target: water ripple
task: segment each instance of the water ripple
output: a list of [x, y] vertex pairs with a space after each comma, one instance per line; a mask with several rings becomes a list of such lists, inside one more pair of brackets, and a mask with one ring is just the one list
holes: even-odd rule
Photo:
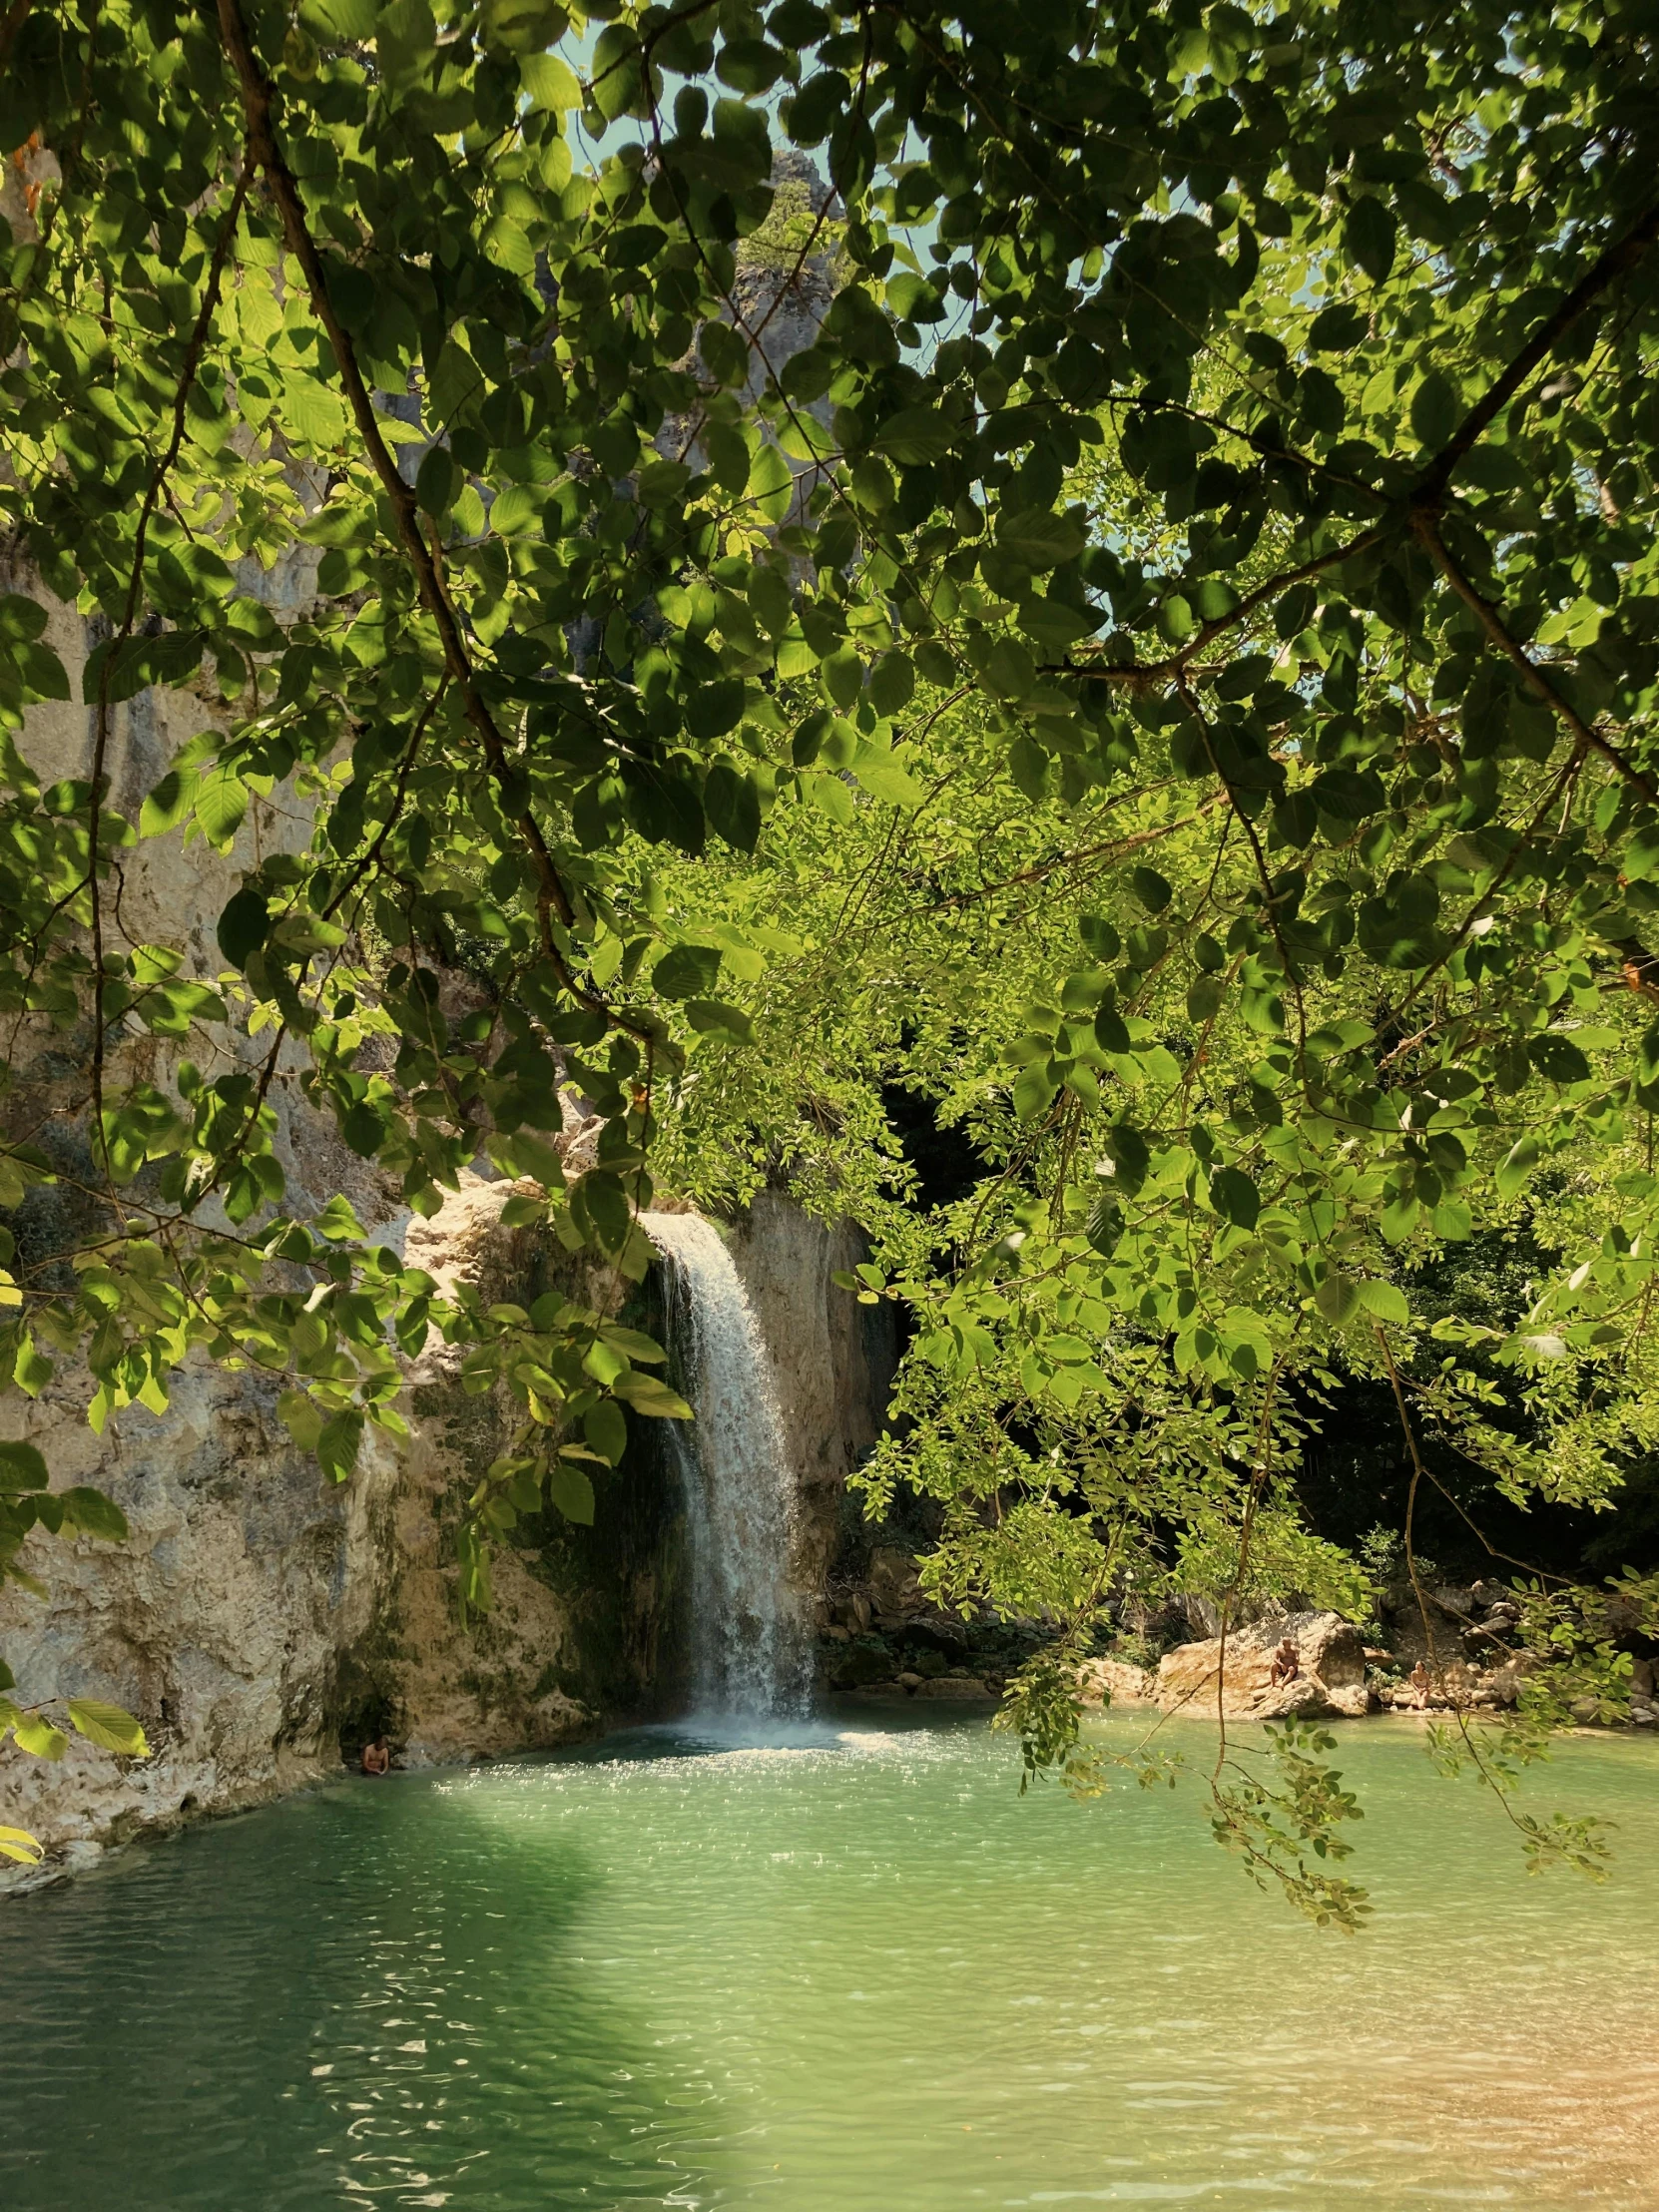
[[0, 2137], [0, 2201], [9, 2212], [313, 2212], [327, 2206], [452, 2206], [453, 2211], [957, 2212], [963, 2207], [1162, 2203], [1315, 2212], [1352, 2200], [1372, 2212], [1502, 2205], [1510, 2212], [1659, 2212], [1659, 1757], [1641, 1743], [1573, 1743], [1548, 1777], [1552, 1800], [1619, 1818], [1619, 1864], [1608, 1889], [1526, 1880], [1488, 1806], [1434, 1779], [1412, 1733], [1383, 1725], [1344, 1737], [1344, 1763], [1367, 1808], [1364, 1870], [1379, 1898], [1377, 1927], [1352, 1943], [1314, 1933], [1249, 1888], [1207, 1841], [1197, 1803], [1125, 1790], [1083, 1809], [1047, 1792], [1017, 1798], [1017, 1759], [980, 1725], [873, 1710], [849, 1720], [735, 1729], [710, 1721], [622, 1736], [572, 1757], [337, 1787], [128, 1855], [75, 1886], [13, 1902], [0, 1923], [9, 2045]]

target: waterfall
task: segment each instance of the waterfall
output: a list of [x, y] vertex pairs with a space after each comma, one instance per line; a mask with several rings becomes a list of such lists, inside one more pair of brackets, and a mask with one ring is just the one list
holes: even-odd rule
[[789, 1576], [796, 1521], [795, 1481], [765, 1342], [727, 1246], [712, 1224], [694, 1215], [648, 1214], [642, 1223], [668, 1264], [670, 1324], [696, 1416], [694, 1423], [669, 1423], [686, 1488], [691, 1542], [693, 1644], [696, 1694], [703, 1709], [759, 1715], [805, 1714], [810, 1704], [812, 1660], [808, 1610]]

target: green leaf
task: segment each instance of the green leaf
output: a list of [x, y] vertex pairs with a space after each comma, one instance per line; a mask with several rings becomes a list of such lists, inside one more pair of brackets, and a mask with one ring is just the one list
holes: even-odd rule
[[1380, 200], [1368, 196], [1359, 200], [1351, 211], [1345, 229], [1345, 248], [1350, 258], [1377, 282], [1387, 276], [1394, 261], [1397, 227], [1393, 213]]
[[587, 1348], [582, 1361], [583, 1371], [604, 1388], [610, 1387], [629, 1373], [627, 1359], [621, 1352], [601, 1341], [596, 1341]]
[[905, 465], [920, 465], [940, 460], [951, 448], [954, 439], [950, 427], [933, 408], [919, 407], [901, 411], [883, 424], [872, 442], [875, 449]]
[[618, 1404], [606, 1398], [583, 1415], [583, 1433], [588, 1446], [612, 1466], [620, 1463], [626, 1449], [627, 1437], [626, 1417]]
[[592, 1479], [582, 1468], [561, 1457], [552, 1463], [548, 1477], [548, 1493], [551, 1502], [567, 1521], [584, 1526], [593, 1526], [595, 1515], [595, 1495]]
[[130, 1532], [126, 1516], [118, 1505], [104, 1493], [95, 1488], [77, 1485], [58, 1493], [58, 1501], [64, 1513], [64, 1530], [116, 1543], [125, 1540]]
[[632, 1223], [632, 1211], [626, 1191], [616, 1175], [603, 1170], [592, 1170], [575, 1185], [575, 1201], [587, 1218], [604, 1248], [613, 1253], [621, 1253], [627, 1241]]
[[1462, 415], [1462, 405], [1458, 387], [1445, 371], [1435, 368], [1422, 378], [1412, 395], [1410, 406], [1410, 421], [1413, 434], [1426, 450], [1436, 451], [1447, 444], [1454, 434]]
[[130, 1757], [143, 1758], [151, 1755], [143, 1726], [120, 1706], [97, 1699], [69, 1699], [68, 1715], [73, 1728], [86, 1739], [106, 1749]]
[[315, 1234], [331, 1242], [364, 1241], [367, 1233], [357, 1218], [348, 1200], [342, 1195], [335, 1195], [316, 1215], [312, 1224]]
[[1526, 1136], [1517, 1141], [1496, 1171], [1495, 1182], [1498, 1195], [1504, 1201], [1514, 1196], [1524, 1185], [1543, 1155], [1543, 1146], [1537, 1137]]
[[1386, 1325], [1404, 1327], [1409, 1325], [1409, 1308], [1403, 1295], [1396, 1286], [1379, 1279], [1367, 1279], [1359, 1282], [1356, 1286], [1360, 1307], [1375, 1320]]
[[1105, 1152], [1115, 1171], [1112, 1180], [1112, 1189], [1133, 1194], [1143, 1183], [1150, 1169], [1151, 1159], [1150, 1149], [1145, 1134], [1127, 1122], [1119, 1122], [1106, 1132], [1104, 1143]]
[[514, 484], [497, 493], [489, 509], [488, 519], [491, 529], [500, 536], [514, 536], [527, 530], [535, 520], [538, 512], [536, 497], [528, 487]]
[[1187, 992], [1186, 1003], [1189, 1018], [1199, 1024], [1207, 1023], [1214, 1019], [1224, 1003], [1225, 987], [1220, 977], [1212, 975], [1202, 975], [1194, 979]]
[[717, 73], [722, 82], [753, 98], [758, 98], [770, 90], [785, 67], [785, 56], [775, 47], [758, 38], [727, 39], [722, 46], [717, 64]]
[[747, 1045], [754, 1041], [753, 1019], [746, 1011], [728, 1002], [702, 999], [685, 1001], [684, 1010], [690, 1025], [700, 1033], [731, 1043]]
[[415, 493], [417, 503], [426, 514], [441, 521], [458, 495], [464, 481], [463, 475], [448, 449], [441, 445], [433, 445], [423, 456], [416, 476]]
[[1571, 1085], [1588, 1079], [1591, 1073], [1590, 1065], [1584, 1054], [1570, 1038], [1560, 1032], [1548, 1031], [1527, 1040], [1526, 1051], [1532, 1065], [1548, 1080], [1560, 1085]]
[[1132, 1048], [1132, 1041], [1122, 1016], [1114, 1004], [1109, 1001], [1100, 1006], [1095, 1016], [1094, 1027], [1096, 1040], [1101, 1050], [1109, 1054], [1127, 1054]]
[[316, 1442], [315, 1455], [323, 1472], [338, 1483], [346, 1480], [354, 1471], [363, 1433], [364, 1419], [360, 1412], [350, 1409], [335, 1414], [324, 1422]]
[[667, 1354], [655, 1339], [639, 1331], [616, 1324], [607, 1323], [601, 1326], [600, 1334], [603, 1341], [622, 1353], [631, 1363], [660, 1364], [666, 1360]]
[[1137, 900], [1152, 914], [1161, 913], [1173, 898], [1173, 889], [1167, 878], [1151, 867], [1139, 865], [1130, 870], [1130, 886]]
[[760, 836], [761, 813], [759, 793], [752, 777], [725, 762], [717, 762], [710, 770], [704, 786], [703, 802], [710, 826], [728, 843], [742, 852], [754, 852]]
[[877, 715], [884, 718], [897, 715], [909, 703], [915, 688], [914, 666], [905, 654], [894, 651], [884, 654], [871, 672], [868, 685], [869, 702]]
[[34, 642], [43, 634], [48, 622], [47, 609], [34, 600], [19, 594], [7, 593], [0, 596], [0, 641], [18, 645]]
[[1057, 515], [1045, 509], [1029, 508], [1001, 518], [996, 535], [1000, 546], [1039, 574], [1074, 559], [1082, 552], [1087, 540], [1084, 526], [1074, 515]]
[[720, 948], [682, 942], [671, 948], [658, 962], [652, 973], [653, 987], [663, 996], [673, 999], [707, 996], [718, 979], [723, 956]]
[[145, 800], [140, 811], [139, 831], [140, 837], [150, 837], [170, 831], [191, 812], [200, 790], [200, 774], [194, 767], [170, 769]]
[[312, 34], [326, 40], [356, 44], [371, 39], [375, 31], [379, 10], [378, 0], [306, 0], [300, 11], [300, 20]]
[[1163, 600], [1157, 612], [1157, 625], [1160, 636], [1170, 645], [1181, 645], [1194, 632], [1197, 618], [1190, 600], [1182, 593], [1172, 593]]
[[569, 28], [569, 17], [556, 0], [486, 0], [480, 14], [480, 27], [486, 44], [515, 54], [532, 55], [557, 42]]
[[1209, 1184], [1211, 1203], [1224, 1219], [1243, 1229], [1252, 1230], [1256, 1227], [1260, 1212], [1260, 1195], [1254, 1180], [1242, 1170], [1228, 1165], [1212, 1173]]
[[250, 886], [246, 886], [233, 895], [221, 913], [217, 930], [217, 939], [222, 953], [231, 966], [244, 970], [251, 955], [265, 942], [269, 924], [269, 906], [264, 894]]
[[195, 820], [207, 840], [223, 853], [228, 852], [247, 814], [250, 796], [247, 786], [233, 773], [221, 768], [202, 782], [197, 793], [194, 810]]
[[861, 786], [875, 799], [911, 811], [920, 806], [925, 795], [914, 779], [888, 755], [856, 760], [851, 771]]
[[1030, 1121], [1047, 1112], [1060, 1086], [1050, 1074], [1048, 1063], [1038, 1059], [1022, 1069], [1013, 1086], [1013, 1102], [1016, 1114], [1021, 1121]]
[[44, 1491], [49, 1488], [49, 1474], [43, 1455], [37, 1447], [24, 1441], [0, 1441], [0, 1492], [13, 1494]]
[[61, 1761], [68, 1747], [69, 1738], [51, 1723], [38, 1715], [27, 1715], [13, 1724], [13, 1733], [19, 1748], [37, 1757], [53, 1762]]
[[325, 1420], [322, 1410], [306, 1391], [289, 1388], [280, 1394], [277, 1401], [277, 1411], [294, 1442], [302, 1451], [315, 1452]]
[[521, 55], [519, 62], [520, 81], [534, 108], [554, 114], [579, 109], [584, 103], [579, 81], [566, 62], [554, 53], [527, 53]]
[[620, 1379], [614, 1385], [614, 1393], [636, 1411], [649, 1416], [688, 1419], [693, 1418], [693, 1409], [685, 1400], [657, 1378], [633, 1372]]
[[1366, 336], [1369, 318], [1363, 311], [1351, 304], [1339, 302], [1327, 306], [1315, 318], [1307, 334], [1310, 350], [1348, 351]]

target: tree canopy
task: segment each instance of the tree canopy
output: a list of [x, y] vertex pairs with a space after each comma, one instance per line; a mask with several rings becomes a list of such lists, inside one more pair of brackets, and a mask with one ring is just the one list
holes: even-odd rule
[[[1364, 1603], [1364, 1570], [1301, 1526], [1288, 1478], [1324, 1393], [1350, 1373], [1385, 1380], [1417, 1479], [1428, 1433], [1494, 1469], [1508, 1495], [1602, 1502], [1655, 1431], [1653, 1111], [1659, 1104], [1659, 577], [1653, 535], [1659, 420], [1659, 15], [1649, 1], [1234, 4], [616, 3], [14, 1], [0, 20], [0, 129], [20, 197], [0, 280], [5, 526], [19, 588], [0, 602], [0, 1000], [12, 1051], [53, 1031], [81, 1074], [44, 1126], [18, 1088], [0, 1142], [0, 1204], [67, 1180], [90, 1204], [80, 1246], [1, 1277], [0, 1371], [25, 1393], [80, 1361], [95, 1423], [166, 1394], [192, 1353], [283, 1374], [292, 1433], [343, 1479], [368, 1423], [398, 1430], [399, 1359], [438, 1327], [523, 1404], [523, 1446], [480, 1481], [462, 1574], [483, 1602], [486, 1539], [544, 1496], [584, 1516], [636, 1412], [680, 1410], [641, 1340], [557, 1296], [529, 1314], [442, 1301], [339, 1202], [308, 1219], [287, 1204], [273, 1092], [293, 1084], [425, 1214], [478, 1155], [535, 1184], [512, 1207], [637, 1279], [653, 1183], [731, 1204], [776, 1172], [876, 1240], [856, 1295], [899, 1299], [916, 1327], [870, 1495], [907, 1481], [944, 1503], [936, 1592], [1079, 1623], [1179, 1540], [1234, 1594], [1277, 1545], [1298, 1588]], [[306, 828], [240, 872], [209, 965], [125, 932], [119, 891], [150, 838], [232, 842], [275, 790]], [[1278, 1785], [1218, 1780], [1224, 1836], [1321, 1914], [1352, 1918], [1332, 1797], [1293, 1731]], [[1413, 1276], [1472, 1232], [1509, 1224], [1544, 1256], [1523, 1313], [1423, 1325]], [[1622, 1685], [1592, 1594], [1538, 1584], [1539, 1722]], [[191, 695], [203, 724], [129, 820], [113, 808], [108, 765], [119, 716], [155, 685]], [[24, 718], [73, 688], [44, 635], [49, 599], [86, 618], [87, 773], [43, 787]], [[922, 1205], [881, 1103], [894, 1084], [929, 1100], [983, 1163], [970, 1196]], [[37, 1521], [117, 1534], [106, 1503], [55, 1503], [25, 1446], [0, 1462], [6, 1562]], [[1015, 1693], [1030, 1759], [1089, 1776], [1059, 1663]], [[593, 1169], [563, 1176], [561, 1085], [604, 1117]], [[1494, 1776], [1533, 1738], [1521, 1725], [1463, 1749]], [[1531, 1821], [1529, 1847], [1584, 1858], [1584, 1837]], [[308, 565], [296, 600], [267, 581], [297, 544]], [[479, 989], [446, 1012], [439, 973], [460, 965]], [[779, 343], [804, 300], [811, 342]]]

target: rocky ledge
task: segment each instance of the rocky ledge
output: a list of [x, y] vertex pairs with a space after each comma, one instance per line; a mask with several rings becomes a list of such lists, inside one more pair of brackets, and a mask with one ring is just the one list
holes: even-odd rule
[[[1514, 1706], [1532, 1660], [1509, 1645], [1518, 1615], [1511, 1593], [1499, 1583], [1477, 1582], [1387, 1593], [1381, 1622], [1365, 1632], [1333, 1611], [1278, 1612], [1231, 1628], [1224, 1642], [1217, 1633], [1170, 1643], [1171, 1628], [1216, 1625], [1214, 1614], [1191, 1602], [1166, 1607], [1155, 1619], [1123, 1623], [1120, 1648], [1084, 1662], [1078, 1680], [1086, 1707], [1142, 1708], [1173, 1714], [1250, 1720], [1358, 1718], [1384, 1711], [1490, 1711]], [[820, 1609], [819, 1680], [821, 1690], [933, 1699], [994, 1698], [1053, 1631], [1040, 1622], [960, 1621], [933, 1608], [921, 1588], [912, 1551], [879, 1539]], [[1630, 1722], [1637, 1729], [1659, 1728], [1659, 1660], [1632, 1636]], [[1285, 1640], [1295, 1646], [1295, 1672], [1274, 1665]]]
[[[1362, 1715], [1374, 1709], [1377, 1697], [1368, 1680], [1366, 1648], [1357, 1630], [1335, 1613], [1305, 1612], [1253, 1623], [1216, 1638], [1181, 1645], [1161, 1656], [1155, 1669], [1108, 1657], [1086, 1663], [1081, 1678], [1086, 1703], [1156, 1706], [1165, 1713], [1191, 1712], [1201, 1717], [1220, 1709], [1227, 1718], [1275, 1719]], [[1296, 1673], [1288, 1680], [1275, 1665], [1275, 1655], [1287, 1637], [1297, 1647]]]

